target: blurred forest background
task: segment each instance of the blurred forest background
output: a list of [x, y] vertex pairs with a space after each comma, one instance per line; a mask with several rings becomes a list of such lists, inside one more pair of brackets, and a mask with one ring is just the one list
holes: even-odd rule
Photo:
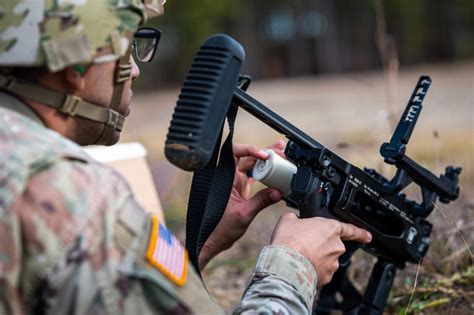
[[[408, 146], [408, 155], [423, 166], [437, 174], [443, 173], [446, 165], [462, 165], [460, 198], [449, 205], [439, 204], [428, 219], [434, 224], [430, 249], [421, 266], [410, 264], [398, 274], [386, 313], [411, 314], [474, 314], [474, 270], [473, 266], [474, 218], [474, 0], [355, 0], [170, 0], [165, 4], [165, 16], [150, 21], [150, 25], [162, 29], [162, 39], [153, 63], [141, 65], [141, 76], [137, 81], [132, 112], [126, 124], [122, 141], [140, 141], [148, 150], [148, 157], [169, 226], [183, 241], [186, 204], [192, 174], [176, 169], [165, 160], [163, 150], [167, 129], [183, 80], [195, 54], [203, 41], [214, 33], [226, 33], [238, 40], [246, 50], [246, 61], [242, 72], [253, 77], [250, 94], [347, 160], [359, 167], [370, 166], [389, 178], [394, 169], [385, 165], [378, 152], [381, 143], [388, 140], [420, 75], [430, 75], [433, 81], [417, 126]], [[204, 271], [204, 278], [210, 291], [224, 308], [231, 311], [243, 293], [261, 247], [268, 244], [272, 230], [281, 213], [289, 210], [282, 202], [257, 216], [244, 237], [229, 250], [216, 257]], [[235, 141], [263, 147], [282, 137], [241, 109], [237, 117]], [[349, 277], [360, 291], [366, 286], [368, 273], [375, 261], [369, 254], [358, 250], [353, 260]]]
[[328, 0], [171, 0], [166, 3], [164, 17], [150, 21], [150, 26], [160, 28], [163, 32], [158, 54], [152, 66], [143, 67], [139, 86], [145, 89], [154, 89], [157, 83], [161, 86], [181, 83], [195, 53], [206, 38], [216, 33], [226, 33], [241, 43], [246, 48], [246, 60], [243, 71], [256, 79], [303, 76], [328, 73], [339, 73], [381, 68], [383, 61], [379, 54], [381, 49], [397, 58], [402, 67], [421, 63], [450, 62], [474, 57], [474, 0], [455, 0], [451, 1], [433, 0], [362, 0], [356, 1]]

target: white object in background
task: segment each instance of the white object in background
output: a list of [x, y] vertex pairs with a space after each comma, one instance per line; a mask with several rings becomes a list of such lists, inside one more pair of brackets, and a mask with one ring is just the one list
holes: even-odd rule
[[145, 158], [147, 154], [146, 150], [142, 144], [137, 142], [131, 142], [129, 143], [119, 143], [112, 146], [89, 146], [84, 148], [88, 154], [96, 160], [100, 162], [107, 163], [116, 161], [129, 160], [140, 158]]
[[291, 181], [292, 177], [297, 171], [297, 167], [290, 162], [284, 159], [273, 151], [271, 150], [264, 150], [271, 156], [266, 160], [258, 160], [255, 165], [252, 172], [252, 177], [256, 180], [260, 181], [264, 184], [269, 187], [278, 189], [285, 198], [291, 194]]
[[137, 142], [121, 143], [109, 147], [101, 146], [94, 146], [86, 147], [85, 150], [91, 157], [98, 161], [108, 165], [114, 169], [124, 177], [130, 186], [137, 202], [145, 209], [155, 214], [159, 217], [161, 224], [165, 222], [163, 213], [159, 199], [149, 166], [146, 160], [147, 152], [143, 145]]

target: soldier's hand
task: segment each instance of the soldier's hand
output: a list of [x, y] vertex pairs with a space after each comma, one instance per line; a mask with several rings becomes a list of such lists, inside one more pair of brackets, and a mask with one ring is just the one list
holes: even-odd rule
[[[209, 260], [222, 251], [231, 247], [245, 232], [252, 221], [260, 211], [268, 206], [281, 200], [282, 196], [278, 190], [269, 188], [263, 189], [250, 197], [250, 193], [251, 187], [254, 182], [252, 178], [247, 176], [247, 172], [252, 169], [257, 159], [267, 160], [269, 155], [255, 146], [239, 144], [234, 144], [233, 151], [236, 162], [236, 171], [232, 190], [227, 207], [221, 220], [202, 248], [199, 259], [200, 270], [202, 270], [209, 261]], [[281, 140], [267, 148], [274, 150], [277, 154], [282, 155], [286, 143]]]
[[292, 213], [285, 213], [280, 218], [273, 232], [271, 244], [283, 246], [290, 248], [298, 252], [310, 260], [316, 270], [318, 278], [318, 287], [322, 286], [328, 283], [339, 266], [338, 258], [345, 252], [345, 247], [342, 241], [344, 240], [357, 241], [363, 243], [369, 243], [372, 238], [370, 233], [351, 224], [343, 223], [336, 220], [318, 217], [301, 219]]

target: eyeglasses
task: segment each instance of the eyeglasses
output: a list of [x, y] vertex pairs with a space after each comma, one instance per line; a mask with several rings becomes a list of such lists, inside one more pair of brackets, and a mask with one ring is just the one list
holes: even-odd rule
[[[145, 27], [147, 28], [140, 28], [135, 32], [134, 37], [132, 41], [132, 52], [135, 57], [135, 60], [146, 63], [146, 62], [150, 62], [153, 58], [159, 41], [161, 36], [161, 31], [157, 29], [151, 28]], [[94, 64], [101, 64], [118, 60], [120, 57], [116, 55], [112, 54], [107, 54], [96, 57], [93, 61]]]
[[157, 46], [161, 36], [161, 31], [157, 29], [145, 27], [146, 28], [140, 28], [135, 32], [134, 37], [132, 44], [132, 51], [136, 60], [144, 63], [149, 62], [153, 59]]

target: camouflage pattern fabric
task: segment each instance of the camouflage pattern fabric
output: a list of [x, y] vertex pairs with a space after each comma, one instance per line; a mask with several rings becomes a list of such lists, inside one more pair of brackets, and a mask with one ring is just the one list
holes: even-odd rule
[[88, 63], [93, 61], [93, 56], [100, 49], [109, 48], [112, 55], [117, 59], [125, 54], [129, 45], [131, 37], [139, 25], [145, 23], [148, 17], [157, 16], [163, 13], [163, 0], [109, 0], [105, 1], [89, 0], [9, 0], [0, 2], [0, 66], [47, 66], [51, 72], [58, 71], [68, 66], [80, 63]]
[[317, 275], [310, 261], [303, 256], [296, 252], [287, 248], [279, 246], [266, 246], [262, 251], [258, 260], [252, 277], [252, 281], [247, 288], [241, 301], [234, 313], [239, 314], [255, 313], [260, 314], [279, 314], [283, 315], [298, 314], [311, 314], [313, 304], [316, 293]]
[[[4, 103], [21, 105], [15, 98], [0, 91], [0, 200], [0, 314], [46, 313], [45, 314], [217, 314], [224, 313], [211, 298], [193, 269], [189, 266], [186, 283], [179, 287], [145, 260], [145, 252], [149, 241], [151, 225], [150, 215], [137, 204], [126, 182], [113, 170], [90, 159], [80, 147], [23, 115], [5, 108]], [[235, 313], [292, 314], [308, 314], [315, 294], [316, 273], [310, 263], [302, 256], [288, 249], [272, 246], [264, 249], [247, 290]]]

